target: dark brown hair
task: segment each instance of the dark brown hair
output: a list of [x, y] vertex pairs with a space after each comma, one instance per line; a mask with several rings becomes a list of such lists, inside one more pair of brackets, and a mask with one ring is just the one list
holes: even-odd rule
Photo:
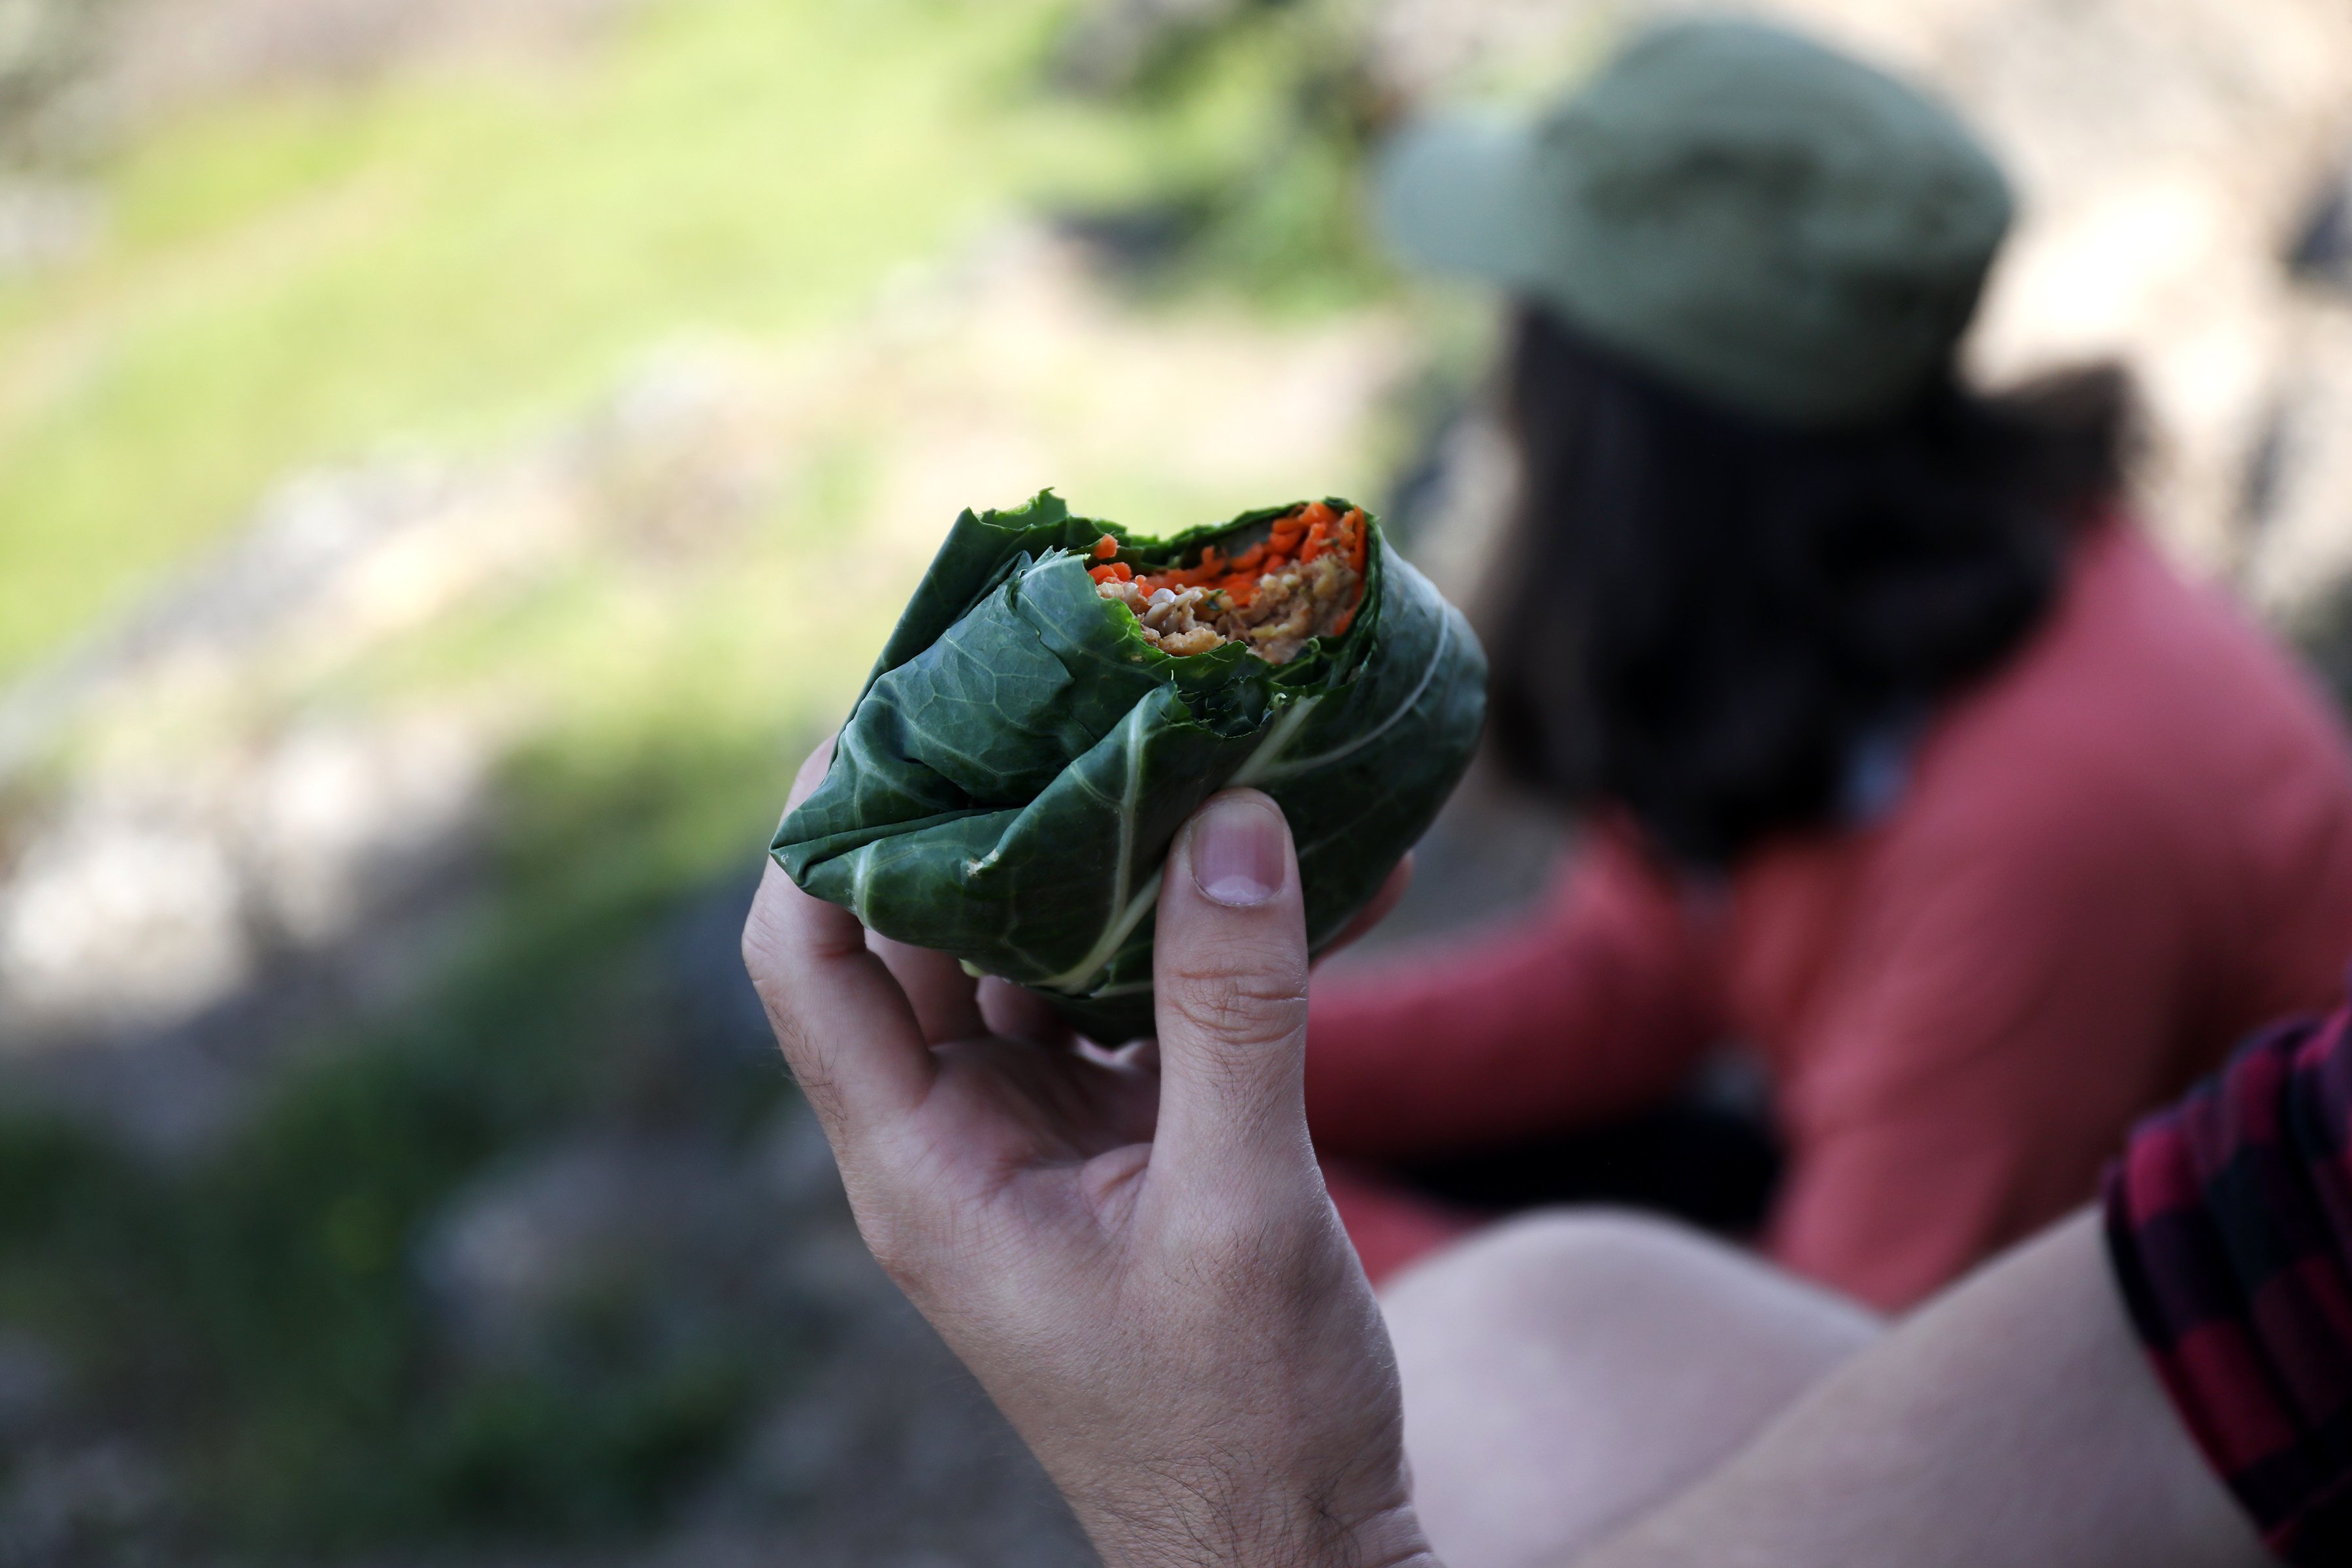
[[1916, 730], [1939, 701], [2002, 662], [2037, 626], [2055, 595], [2069, 536], [2120, 489], [2128, 394], [2120, 372], [2101, 367], [1989, 397], [1948, 376], [1884, 426], [1818, 432], [1781, 426], [1712, 404], [1628, 363], [1538, 308], [1517, 316], [1508, 364], [1507, 416], [1522, 459], [1522, 501], [1487, 594], [1494, 737], [1506, 769], [1566, 806], [1622, 808], [1665, 856], [1693, 867], [1724, 868], [1767, 835], [1839, 821], [1862, 759]]

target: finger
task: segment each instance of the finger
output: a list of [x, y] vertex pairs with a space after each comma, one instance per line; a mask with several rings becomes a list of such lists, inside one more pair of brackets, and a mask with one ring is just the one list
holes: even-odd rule
[[979, 983], [976, 999], [991, 1033], [1051, 1048], [1067, 1048], [1075, 1035], [1045, 997], [1030, 989], [991, 975]]
[[1190, 1168], [1226, 1167], [1274, 1157], [1309, 1163], [1301, 1088], [1306, 1019], [1307, 959], [1303, 909], [1293, 844], [1278, 806], [1256, 791], [1230, 791], [1213, 797], [1181, 831], [1169, 857], [1158, 910], [1154, 971], [1160, 1068], [1160, 1112], [1153, 1158]]
[[840, 1148], [865, 1127], [911, 1110], [928, 1091], [935, 1067], [917, 1015], [882, 960], [865, 947], [865, 931], [852, 914], [803, 893], [772, 860], [767, 866], [745, 926], [742, 947], [746, 967], [796, 1080]]
[[976, 997], [976, 981], [951, 955], [902, 942], [868, 931], [866, 946], [881, 958], [912, 1005], [926, 1040], [934, 1045], [974, 1037], [989, 1032]]
[[[882, 960], [866, 948], [866, 931], [852, 913], [803, 892], [771, 858], [749, 913], [741, 940], [744, 963], [796, 1079], [839, 1149], [866, 1125], [919, 1105], [937, 1071], [915, 1010]], [[830, 742], [814, 751], [800, 770], [792, 796], [795, 805], [821, 782], [831, 751]]]
[[[866, 938], [867, 947], [880, 956], [911, 1004], [925, 1040], [934, 1044], [974, 1036], [985, 1030], [972, 998], [973, 982], [952, 959], [868, 931]], [[829, 737], [814, 749], [798, 770], [786, 806], [786, 816], [823, 783], [835, 750], [835, 737]]]
[[789, 794], [784, 814], [786, 816], [821, 784], [829, 768], [835, 747], [836, 736], [829, 735], [813, 749], [798, 769]]
[[1403, 897], [1411, 882], [1413, 872], [1413, 859], [1409, 852], [1391, 872], [1369, 903], [1317, 957], [1317, 963], [1328, 957], [1349, 946], [1376, 927], [1391, 912]]

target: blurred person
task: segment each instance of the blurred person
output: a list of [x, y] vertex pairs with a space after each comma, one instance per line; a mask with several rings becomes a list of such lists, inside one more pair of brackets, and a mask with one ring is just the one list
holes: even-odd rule
[[2339, 1563], [2352, 1542], [2352, 1013], [2264, 1036], [2177, 1110], [2145, 1122], [2110, 1181], [2106, 1215], [2071, 1218], [1895, 1326], [1739, 1252], [1664, 1223], [1578, 1212], [1526, 1218], [1419, 1266], [1391, 1287], [1383, 1316], [1324, 1190], [1306, 1127], [1307, 952], [1295, 855], [1278, 807], [1254, 791], [1223, 792], [1179, 832], [1156, 907], [1157, 1052], [1112, 1060], [1076, 1050], [1032, 995], [863, 931], [853, 914], [804, 895], [771, 865], [745, 929], [744, 956], [779, 1038], [835, 1149], [859, 1226], [878, 1258], [1013, 1422], [1108, 1563], [1363, 1568], [1769, 1568], [2233, 1567], [2267, 1561]]
[[[2352, 770], [2336, 721], [2280, 647], [2167, 564], [2124, 506], [2125, 394], [2117, 373], [2088, 372], [1996, 396], [1969, 388], [1954, 362], [2012, 206], [1995, 163], [1947, 109], [1867, 67], [1769, 26], [1704, 20], [1654, 28], [1533, 122], [1438, 121], [1406, 128], [1383, 160], [1382, 226], [1407, 259], [1499, 284], [1514, 300], [1506, 407], [1523, 479], [1488, 607], [1493, 737], [1505, 767], [1582, 824], [1582, 842], [1538, 913], [1520, 924], [1317, 988], [1307, 1077], [1308, 1118], [1347, 1223], [1375, 1279], [1517, 1201], [1617, 1195], [1729, 1224], [1758, 1216], [1772, 1258], [1882, 1310], [1910, 1304], [2084, 1200], [2135, 1116], [2177, 1094], [2257, 1021], [2326, 1003], [2352, 951]], [[1787, 1169], [1765, 1214], [1769, 1153], [1685, 1093], [1709, 1051], [1734, 1041], [1761, 1058]]]

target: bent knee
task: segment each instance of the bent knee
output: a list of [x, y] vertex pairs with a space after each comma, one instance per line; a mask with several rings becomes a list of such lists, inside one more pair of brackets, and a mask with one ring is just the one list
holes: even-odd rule
[[1536, 1212], [1492, 1226], [1402, 1272], [1381, 1292], [1382, 1304], [1398, 1333], [1408, 1335], [1431, 1320], [1457, 1324], [1466, 1315], [1492, 1323], [1538, 1319], [1558, 1324], [1652, 1311], [1680, 1321], [1756, 1317], [1807, 1324], [1806, 1337], [1853, 1347], [1875, 1334], [1875, 1317], [1844, 1297], [1795, 1278], [1761, 1258], [1680, 1223], [1633, 1211], [1582, 1208]]
[[1384, 1302], [1402, 1304], [1471, 1297], [1492, 1302], [1537, 1296], [1557, 1311], [1565, 1294], [1607, 1293], [1666, 1276], [1686, 1275], [1717, 1261], [1710, 1254], [1730, 1252], [1722, 1244], [1669, 1220], [1629, 1210], [1579, 1208], [1536, 1211], [1491, 1225], [1403, 1270], [1381, 1291]]

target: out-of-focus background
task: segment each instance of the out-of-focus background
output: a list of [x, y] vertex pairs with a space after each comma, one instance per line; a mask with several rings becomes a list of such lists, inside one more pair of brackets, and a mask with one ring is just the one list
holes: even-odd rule
[[[1443, 586], [1468, 596], [1510, 479], [1484, 403], [1491, 303], [1408, 285], [1368, 244], [1356, 183], [1373, 129], [1413, 103], [1540, 91], [1651, 8], [1560, 0], [0, 0], [0, 1564], [249, 1562], [1076, 1565], [1088, 1558], [1019, 1447], [863, 1256], [821, 1143], [777, 1066], [735, 957], [740, 911], [795, 761], [839, 715], [951, 516], [1055, 485], [1079, 508], [1159, 532], [1297, 494], [1349, 493], [1381, 508]], [[2149, 417], [2143, 509], [2182, 559], [2232, 588], [2352, 690], [2352, 10], [2337, 0], [1807, 0], [1778, 8], [1943, 86], [2001, 149], [2028, 203], [1970, 353], [1988, 381], [2111, 354], [2137, 372]], [[1524, 895], [1556, 835], [1475, 777], [1433, 841], [1402, 932], [1447, 926]]]

